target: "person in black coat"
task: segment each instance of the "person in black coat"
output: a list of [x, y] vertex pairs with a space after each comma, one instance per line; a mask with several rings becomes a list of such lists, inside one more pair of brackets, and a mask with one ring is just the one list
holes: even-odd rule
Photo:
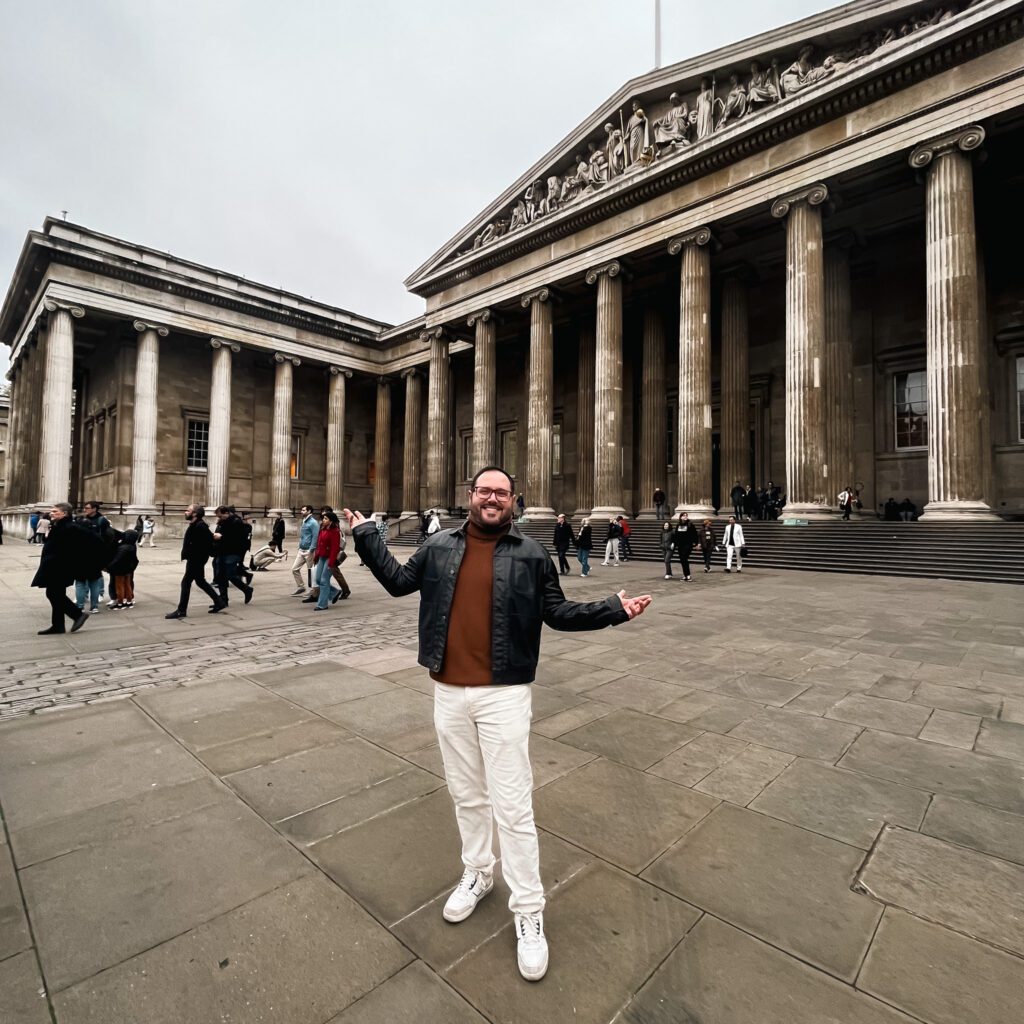
[[581, 565], [581, 578], [590, 575], [590, 553], [593, 547], [592, 532], [589, 518], [584, 518], [581, 524], [580, 530], [576, 539], [577, 555]]
[[279, 554], [283, 552], [283, 542], [285, 535], [285, 522], [282, 514], [278, 513], [273, 523], [272, 528], [270, 547], [276, 550]]
[[560, 573], [566, 575], [570, 574], [570, 568], [567, 556], [567, 552], [570, 546], [575, 540], [571, 525], [567, 522], [564, 514], [559, 514], [554, 528], [553, 543], [557, 553]]
[[113, 609], [118, 610], [134, 607], [134, 573], [139, 563], [137, 551], [138, 534], [133, 530], [127, 530], [120, 537], [113, 557], [106, 568], [115, 587], [116, 600]]
[[691, 581], [689, 559], [693, 548], [698, 542], [699, 538], [694, 524], [689, 521], [688, 513], [680, 512], [674, 529], [673, 545], [678, 555], [683, 571], [684, 581]]
[[214, 588], [205, 578], [205, 567], [211, 555], [213, 547], [213, 538], [209, 528], [205, 521], [205, 507], [194, 504], [185, 509], [185, 519], [189, 524], [184, 534], [181, 552], [181, 561], [185, 561], [185, 571], [182, 578], [178, 606], [174, 611], [164, 616], [168, 619], [179, 619], [187, 616], [191, 587], [194, 582], [212, 600], [211, 613], [219, 612], [226, 606]]
[[226, 607], [228, 603], [228, 584], [230, 583], [243, 592], [246, 605], [252, 600], [254, 589], [243, 580], [244, 564], [244, 556], [250, 545], [251, 529], [235, 513], [232, 506], [222, 506], [217, 507], [216, 514], [218, 522], [213, 535], [214, 542], [215, 584], [219, 592], [220, 599]]
[[93, 540], [78, 530], [72, 519], [72, 507], [66, 503], [56, 503], [50, 511], [51, 529], [43, 545], [39, 566], [30, 586], [44, 589], [51, 608], [51, 627], [38, 631], [39, 635], [65, 634], [65, 617], [72, 620], [71, 633], [82, 627], [89, 618], [88, 614], [81, 611], [67, 595], [66, 590], [73, 583], [79, 570], [79, 562]]

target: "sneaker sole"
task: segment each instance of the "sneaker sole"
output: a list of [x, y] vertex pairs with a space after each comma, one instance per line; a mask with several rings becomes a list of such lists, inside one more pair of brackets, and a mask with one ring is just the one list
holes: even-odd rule
[[524, 979], [531, 982], [535, 982], [543, 979], [547, 972], [549, 963], [545, 962], [543, 966], [535, 971], [530, 971], [525, 968], [521, 961], [517, 959], [518, 967], [521, 975]]
[[492, 886], [484, 892], [480, 894], [475, 903], [467, 910], [459, 915], [449, 914], [446, 908], [442, 913], [443, 919], [451, 923], [459, 923], [465, 920], [472, 915], [482, 899], [483, 899], [493, 891], [493, 883]]

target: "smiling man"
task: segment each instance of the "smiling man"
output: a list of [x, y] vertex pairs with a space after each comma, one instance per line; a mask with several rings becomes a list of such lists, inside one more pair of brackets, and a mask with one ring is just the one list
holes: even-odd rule
[[444, 906], [443, 917], [452, 924], [468, 918], [493, 885], [492, 826], [497, 824], [504, 877], [511, 891], [509, 909], [514, 913], [519, 971], [526, 980], [539, 981], [548, 969], [548, 949], [543, 927], [544, 893], [540, 877], [537, 835], [533, 815], [529, 736], [532, 711], [530, 684], [536, 675], [542, 624], [561, 631], [593, 630], [623, 623], [642, 613], [651, 597], [628, 598], [624, 591], [600, 601], [585, 603], [566, 601], [553, 562], [540, 544], [519, 532], [513, 523], [514, 482], [504, 470], [490, 465], [476, 473], [469, 492], [469, 518], [462, 526], [430, 535], [404, 566], [396, 561], [379, 536], [374, 523], [346, 509], [358, 553], [392, 597], [420, 591], [419, 660], [435, 682], [435, 725], [462, 842], [463, 876]]

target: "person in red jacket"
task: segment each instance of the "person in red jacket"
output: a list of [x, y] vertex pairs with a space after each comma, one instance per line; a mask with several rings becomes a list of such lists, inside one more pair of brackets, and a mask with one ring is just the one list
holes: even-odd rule
[[341, 548], [341, 536], [338, 515], [332, 511], [328, 510], [323, 513], [320, 531], [317, 538], [316, 555], [315, 581], [319, 589], [317, 604], [314, 611], [327, 610], [328, 602], [335, 603], [344, 591], [332, 585], [332, 570], [337, 566]]

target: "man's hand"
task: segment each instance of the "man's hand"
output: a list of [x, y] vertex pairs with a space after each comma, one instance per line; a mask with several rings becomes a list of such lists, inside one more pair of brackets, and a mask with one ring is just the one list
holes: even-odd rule
[[641, 614], [650, 604], [652, 600], [651, 595], [644, 595], [633, 598], [627, 598], [625, 590], [620, 590], [617, 595], [630, 620], [634, 619]]
[[354, 511], [347, 508], [343, 508], [342, 513], [351, 529], [360, 524], [369, 520], [358, 511]]

